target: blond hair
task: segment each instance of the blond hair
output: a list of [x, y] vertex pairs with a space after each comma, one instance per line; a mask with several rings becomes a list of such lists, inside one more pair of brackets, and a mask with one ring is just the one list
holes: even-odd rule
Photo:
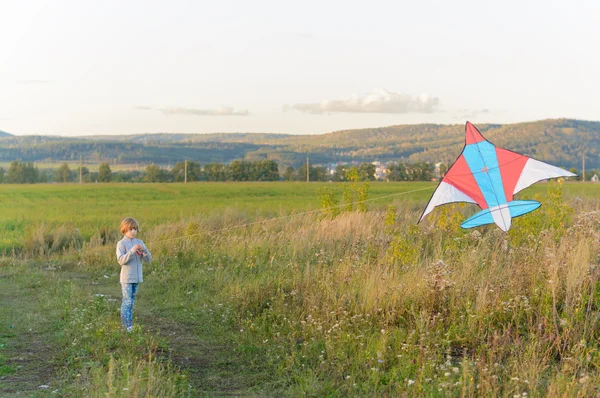
[[123, 234], [124, 234], [131, 229], [134, 228], [139, 231], [139, 227], [137, 222], [134, 218], [128, 217], [123, 220], [120, 225], [120, 229]]

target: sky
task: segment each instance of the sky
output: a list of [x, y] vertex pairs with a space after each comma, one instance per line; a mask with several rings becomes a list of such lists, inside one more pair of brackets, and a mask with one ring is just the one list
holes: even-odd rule
[[420, 123], [464, 124], [468, 120], [474, 123], [509, 123], [561, 117], [600, 121], [600, 50], [600, 2], [590, 1], [382, 1], [184, 1], [120, 0], [86, 1], [0, 0], [0, 130], [17, 135], [37, 134], [71, 136], [107, 134], [250, 132], [298, 134], [319, 134], [346, 129]]

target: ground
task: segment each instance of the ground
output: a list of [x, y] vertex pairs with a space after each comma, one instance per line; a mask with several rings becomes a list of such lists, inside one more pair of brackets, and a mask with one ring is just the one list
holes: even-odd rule
[[56, 346], [52, 344], [58, 331], [57, 323], [45, 316], [41, 310], [36, 292], [40, 286], [25, 286], [17, 275], [1, 275], [0, 281], [0, 396], [41, 396], [52, 390], [53, 382], [59, 370], [59, 365], [56, 361], [58, 351]]
[[[0, 396], [45, 396], [59, 393], [61, 383], [69, 383], [61, 373], [59, 342], [61, 328], [60, 319], [52, 319], [41, 309], [38, 283], [14, 274], [0, 275]], [[196, 393], [214, 396], [250, 396], [243, 370], [243, 364], [236, 360], [232, 346], [223, 343], [219, 336], [205, 335], [199, 326], [156, 313], [148, 302], [143, 300], [143, 284], [134, 311], [135, 322], [142, 327], [144, 333], [156, 335], [167, 342], [166, 347], [158, 349], [158, 354], [173, 363], [186, 374]], [[117, 275], [106, 279], [82, 272], [65, 272], [64, 277], [88, 290], [90, 295], [104, 295], [115, 309], [120, 305], [120, 288]], [[56, 274], [57, 270], [47, 271]]]

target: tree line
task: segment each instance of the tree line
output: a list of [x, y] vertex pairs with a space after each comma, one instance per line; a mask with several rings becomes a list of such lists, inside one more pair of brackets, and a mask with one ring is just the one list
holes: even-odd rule
[[0, 166], [0, 183], [40, 183], [57, 182], [62, 183], [79, 182], [80, 178], [82, 182], [160, 182], [209, 181], [275, 181], [280, 180], [278, 164], [271, 160], [262, 160], [260, 161], [234, 161], [230, 164], [214, 163], [209, 163], [202, 167], [200, 163], [191, 161], [176, 163], [172, 169], [163, 168], [155, 164], [147, 165], [143, 171], [134, 170], [120, 171], [112, 171], [109, 163], [101, 163], [97, 172], [92, 172], [86, 166], [72, 168], [65, 162], [55, 169], [40, 169], [31, 162], [12, 161], [6, 170]]
[[[55, 169], [40, 169], [31, 162], [12, 161], [7, 170], [0, 167], [0, 183], [46, 183], [55, 182], [64, 183], [81, 181], [86, 183], [93, 182], [183, 182], [208, 181], [212, 182], [225, 181], [306, 181], [308, 172], [310, 181], [353, 181], [357, 178], [361, 181], [376, 181], [376, 166], [366, 162], [356, 165], [338, 165], [333, 173], [325, 167], [317, 165], [308, 167], [304, 166], [296, 168], [290, 166], [280, 171], [278, 163], [272, 160], [262, 160], [256, 161], [236, 160], [228, 164], [211, 162], [203, 165], [195, 161], [179, 162], [170, 169], [153, 164], [147, 165], [144, 170], [128, 170], [112, 171], [108, 163], [100, 164], [98, 171], [91, 171], [85, 166], [72, 168], [65, 162]], [[408, 164], [402, 163], [390, 165], [383, 179], [389, 181], [430, 181], [435, 179], [434, 167], [430, 164], [421, 162]]]

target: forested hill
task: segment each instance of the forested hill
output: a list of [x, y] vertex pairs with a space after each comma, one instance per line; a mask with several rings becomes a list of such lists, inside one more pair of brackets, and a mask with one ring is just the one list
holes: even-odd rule
[[[81, 153], [85, 163], [107, 162], [114, 164], [154, 163], [166, 165], [187, 159], [203, 163], [214, 162], [227, 163], [236, 159], [258, 160], [263, 159], [272, 159], [282, 164], [296, 167], [305, 162], [307, 151], [313, 164], [322, 164], [331, 162], [370, 161], [451, 162], [458, 156], [464, 144], [464, 124], [456, 125], [420, 124], [339, 131], [321, 135], [254, 134], [249, 133], [221, 134], [147, 134], [140, 135], [81, 137], [76, 138], [41, 136], [0, 136], [0, 162], [16, 160], [53, 163], [77, 160]], [[515, 124], [477, 124], [478, 128], [488, 140], [497, 145], [559, 166], [580, 168], [582, 155], [586, 153], [586, 168], [600, 168], [600, 122], [595, 122], [566, 119], [555, 119]]]

